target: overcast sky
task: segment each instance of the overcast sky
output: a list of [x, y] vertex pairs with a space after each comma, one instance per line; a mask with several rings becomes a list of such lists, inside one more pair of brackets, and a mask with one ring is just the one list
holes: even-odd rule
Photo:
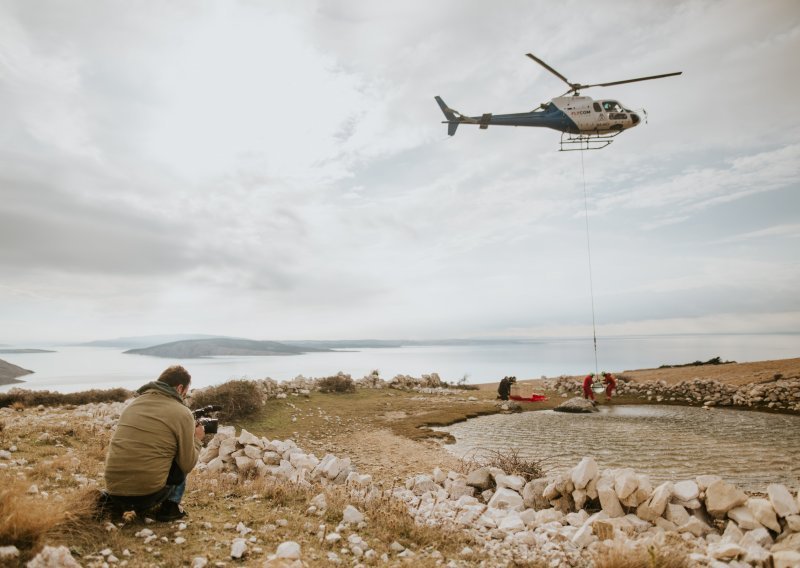
[[[164, 2], [0, 0], [0, 343], [90, 339], [165, 333], [209, 333], [268, 339], [590, 336], [592, 322], [582, 170], [586, 178], [597, 334], [800, 331], [800, 57], [800, 4], [796, 0], [653, 2], [412, 1]], [[594, 152], [558, 152], [559, 132], [543, 129], [463, 126], [449, 139], [434, 95], [466, 114], [523, 112], [564, 92], [564, 83], [525, 57], [526, 51], [537, 54], [573, 82], [596, 83], [677, 71], [683, 76], [584, 91], [649, 113], [649, 122], [624, 133], [608, 148]]]

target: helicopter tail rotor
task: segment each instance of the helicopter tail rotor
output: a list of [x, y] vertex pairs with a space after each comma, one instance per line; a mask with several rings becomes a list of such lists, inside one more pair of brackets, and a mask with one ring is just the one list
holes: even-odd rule
[[457, 112], [447, 106], [441, 97], [435, 95], [435, 99], [447, 119], [448, 129], [448, 135], [453, 136], [456, 132], [458, 126], [461, 121], [456, 114]]

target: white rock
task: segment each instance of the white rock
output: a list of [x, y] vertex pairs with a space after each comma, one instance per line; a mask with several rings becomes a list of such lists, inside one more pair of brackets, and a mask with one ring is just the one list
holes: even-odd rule
[[80, 564], [73, 558], [68, 548], [64, 545], [56, 547], [46, 546], [30, 561], [26, 565], [27, 568], [81, 568]]
[[683, 533], [690, 533], [697, 537], [701, 537], [714, 531], [708, 524], [707, 524], [698, 518], [693, 516], [692, 516], [688, 522], [680, 527], [678, 527], [678, 532]]
[[243, 455], [235, 458], [236, 468], [241, 472], [247, 472], [255, 467], [255, 461], [251, 458]]
[[779, 516], [784, 517], [800, 514], [797, 501], [792, 498], [791, 494], [784, 484], [770, 484], [767, 489], [769, 499], [775, 511]]
[[524, 503], [520, 494], [507, 488], [498, 488], [487, 505], [489, 508], [505, 510], [511, 510], [520, 511], [524, 509]]
[[739, 544], [742, 538], [743, 534], [734, 520], [729, 520], [722, 535], [722, 540]]
[[240, 559], [246, 554], [247, 550], [247, 541], [243, 538], [235, 538], [233, 541], [231, 546], [230, 557], [236, 559]]
[[336, 543], [336, 542], [340, 541], [342, 537], [339, 533], [333, 532], [332, 533], [328, 533], [325, 537], [326, 542], [330, 544]]
[[752, 512], [755, 519], [758, 522], [762, 525], [776, 532], [780, 532], [781, 528], [772, 505], [768, 499], [758, 498], [749, 498], [746, 504], [747, 508]]
[[721, 481], [721, 477], [714, 475], [700, 475], [695, 478], [696, 481], [701, 492], [702, 491], [706, 491], [711, 484], [717, 481]]
[[711, 543], [707, 549], [709, 556], [718, 560], [732, 560], [744, 555], [745, 550], [737, 544], [728, 542]]
[[665, 482], [657, 487], [648, 501], [648, 506], [653, 513], [659, 516], [663, 514], [667, 504], [672, 496], [673, 483], [669, 482]]
[[436, 467], [433, 471], [433, 478], [434, 482], [440, 485], [444, 483], [447, 478], [447, 476], [440, 467]]
[[223, 459], [230, 455], [236, 450], [237, 440], [234, 438], [224, 438], [220, 443], [218, 457]]
[[328, 506], [326, 497], [324, 493], [320, 493], [310, 500], [310, 505], [315, 507], [319, 510], [326, 510]]
[[575, 504], [575, 509], [581, 510], [585, 504], [587, 499], [587, 492], [583, 489], [575, 489], [572, 493], [572, 497]]
[[347, 505], [343, 512], [343, 517], [342, 522], [349, 524], [356, 524], [360, 523], [364, 521], [364, 515], [353, 506], [351, 505]]
[[37, 485], [35, 484], [31, 484], [25, 493], [35, 495], [39, 493], [39, 490]]
[[593, 533], [592, 526], [587, 523], [578, 529], [572, 537], [571, 540], [573, 544], [580, 548], [584, 548], [593, 542], [598, 541], [597, 537]]
[[519, 476], [501, 474], [494, 477], [498, 488], [507, 488], [517, 492], [521, 492], [525, 485], [525, 479]]
[[17, 547], [12, 545], [6, 546], [0, 546], [0, 560], [7, 561], [14, 559], [19, 557], [20, 552]]
[[518, 514], [509, 514], [499, 523], [498, 528], [507, 532], [515, 533], [521, 531], [525, 529], [525, 524]]
[[770, 558], [771, 554], [768, 550], [763, 547], [756, 544], [751, 544], [745, 548], [745, 554], [743, 560], [753, 566], [764, 566]]
[[800, 564], [800, 552], [792, 550], [793, 551], [780, 551], [772, 553], [773, 568], [797, 568]]
[[621, 517], [625, 515], [616, 493], [613, 487], [613, 481], [607, 478], [601, 478], [597, 483], [597, 491], [602, 510], [607, 513], [609, 517], [613, 518], [617, 517]]
[[679, 526], [683, 525], [690, 520], [690, 516], [683, 506], [672, 504], [667, 504], [665, 518]]
[[793, 532], [800, 532], [800, 515], [790, 515], [785, 518], [787, 525], [788, 529]]
[[639, 480], [634, 470], [630, 468], [625, 468], [618, 471], [614, 481], [615, 492], [620, 500], [626, 499], [635, 492], [639, 484]]
[[238, 440], [239, 443], [244, 446], [250, 445], [255, 446], [259, 448], [263, 448], [263, 443], [261, 439], [244, 429], [242, 429]]
[[700, 490], [698, 485], [695, 481], [689, 480], [684, 480], [674, 484], [672, 493], [674, 499], [681, 501], [688, 502], [698, 498]]
[[260, 447], [253, 445], [246, 445], [243, 450], [245, 455], [246, 456], [254, 460], [262, 460], [264, 452]]
[[571, 479], [576, 489], [585, 489], [589, 482], [598, 475], [598, 467], [596, 462], [593, 457], [583, 457], [577, 466], [571, 471]]
[[279, 558], [283, 558], [291, 560], [296, 560], [300, 559], [301, 553], [301, 547], [297, 542], [291, 541], [285, 541], [279, 545], [276, 551], [276, 556]]
[[205, 568], [208, 564], [208, 562], [207, 558], [203, 557], [194, 557], [192, 561], [191, 568]]
[[748, 498], [746, 494], [734, 486], [721, 480], [716, 480], [711, 483], [706, 490], [705, 502], [708, 513], [715, 517], [722, 517], [729, 511], [744, 504]]
[[745, 506], [740, 506], [727, 511], [727, 516], [737, 522], [738, 525], [741, 529], [748, 530], [760, 528], [763, 526], [756, 520], [750, 509]]
[[768, 548], [773, 545], [773, 540], [766, 528], [761, 527], [745, 533], [739, 543], [743, 547], [748, 547], [754, 544]]

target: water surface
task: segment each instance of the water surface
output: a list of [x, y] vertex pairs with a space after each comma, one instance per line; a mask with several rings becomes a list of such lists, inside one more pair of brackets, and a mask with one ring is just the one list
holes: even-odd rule
[[593, 456], [601, 468], [631, 467], [639, 473], [648, 473], [653, 482], [689, 479], [701, 474], [716, 474], [744, 489], [764, 491], [769, 483], [783, 483], [796, 489], [800, 484], [800, 416], [795, 416], [727, 409], [706, 410], [694, 407], [640, 405], [601, 406], [599, 413], [585, 414], [558, 413], [551, 410], [479, 417], [438, 430], [450, 432], [456, 439], [456, 444], [444, 446], [459, 457], [488, 449], [514, 448], [527, 459], [546, 459], [546, 469], [563, 470], [574, 467], [583, 456]]

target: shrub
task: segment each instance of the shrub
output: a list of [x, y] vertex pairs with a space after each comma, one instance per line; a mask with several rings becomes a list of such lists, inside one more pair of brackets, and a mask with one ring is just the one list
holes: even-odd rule
[[341, 374], [336, 375], [323, 378], [318, 380], [318, 387], [321, 393], [340, 393], [355, 392], [356, 388], [355, 383], [349, 375]]
[[213, 404], [223, 406], [218, 416], [225, 421], [236, 421], [250, 416], [262, 408], [262, 395], [256, 382], [243, 379], [229, 381], [217, 386], [213, 386], [192, 392], [191, 403], [192, 408], [198, 408]]
[[33, 391], [21, 389], [15, 389], [7, 393], [0, 393], [0, 407], [10, 407], [16, 410], [21, 410], [27, 407], [34, 407], [40, 405], [48, 406], [75, 405], [104, 402], [122, 402], [133, 396], [133, 392], [120, 388], [103, 390], [95, 389], [73, 393], [62, 393], [47, 391]]
[[527, 459], [520, 456], [518, 451], [514, 448], [506, 450], [482, 450], [480, 454], [476, 455], [471, 458], [464, 458], [463, 463], [467, 472], [482, 467], [495, 467], [500, 469], [508, 475], [514, 475], [522, 477], [527, 481], [540, 478], [545, 475], [544, 463], [545, 459]]
[[681, 543], [675, 543], [670, 546], [665, 545], [661, 546], [630, 542], [604, 541], [593, 555], [593, 567], [598, 568], [686, 568], [689, 564], [686, 552], [680, 549]]

